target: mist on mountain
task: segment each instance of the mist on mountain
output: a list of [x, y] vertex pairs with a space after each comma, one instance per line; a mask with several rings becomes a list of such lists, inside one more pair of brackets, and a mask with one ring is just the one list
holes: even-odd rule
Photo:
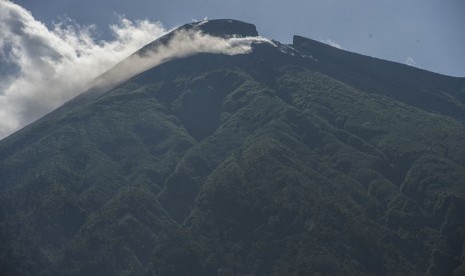
[[[8, 62], [5, 67], [17, 66], [19, 72], [2, 76], [3, 87], [0, 102], [0, 139], [23, 126], [39, 118], [80, 93], [90, 88], [102, 87], [106, 88], [126, 80], [139, 73], [172, 59], [189, 56], [195, 53], [212, 53], [232, 55], [251, 52], [251, 44], [262, 42], [272, 43], [269, 39], [258, 37], [231, 37], [225, 38], [213, 36], [194, 30], [178, 30], [167, 44], [161, 44], [142, 55], [130, 55], [134, 52], [167, 32], [160, 24], [147, 21], [132, 22], [124, 18], [116, 25], [111, 26], [115, 36], [113, 41], [95, 41], [92, 37], [92, 26], [66, 25], [65, 22], [56, 24], [53, 29], [49, 29], [42, 23], [35, 20], [32, 15], [19, 6], [7, 1], [1, 3], [0, 25], [6, 34], [0, 38], [0, 47], [3, 51], [2, 59]], [[97, 78], [117, 64], [116, 68]], [[123, 58], [124, 62], [118, 64]]]

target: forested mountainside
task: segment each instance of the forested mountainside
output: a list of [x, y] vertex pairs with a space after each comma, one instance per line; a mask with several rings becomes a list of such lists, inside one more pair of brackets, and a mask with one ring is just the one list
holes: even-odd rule
[[[403, 65], [343, 51], [297, 35], [292, 45], [274, 43], [254, 43], [252, 53], [235, 55], [203, 53], [175, 59], [148, 70], [106, 91], [89, 91], [38, 121], [0, 141], [0, 274], [7, 275], [465, 275], [465, 128], [464, 123], [465, 79], [445, 76]], [[231, 20], [213, 20], [200, 24], [190, 24], [180, 28], [199, 30], [217, 37], [258, 35], [253, 25]], [[136, 53], [170, 40], [170, 34]]]

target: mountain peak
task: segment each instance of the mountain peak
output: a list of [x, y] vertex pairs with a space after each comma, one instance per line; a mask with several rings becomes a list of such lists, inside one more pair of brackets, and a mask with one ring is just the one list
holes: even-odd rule
[[464, 238], [465, 220], [465, 86], [463, 79], [447, 77], [411, 67], [340, 50], [313, 40], [295, 36], [292, 46], [258, 37], [254, 25], [227, 19], [190, 23], [170, 32], [121, 62], [96, 80], [95, 86], [59, 109], [0, 142], [0, 275], [286, 275], [291, 274], [350, 275], [465, 275]]
[[257, 36], [259, 35], [256, 29], [255, 25], [241, 21], [237, 20], [229, 19], [216, 19], [212, 20], [204, 20], [204, 21], [187, 24], [181, 27], [180, 29], [185, 29], [189, 30], [192, 29], [201, 31], [204, 33], [215, 36], [224, 37], [239, 36], [237, 37]]
[[198, 22], [189, 23], [177, 28], [169, 33], [158, 39], [148, 44], [135, 53], [139, 55], [144, 55], [149, 51], [161, 45], [166, 45], [173, 37], [177, 33], [184, 31], [203, 32], [201, 33], [221, 38], [240, 37], [255, 37], [259, 35], [256, 29], [255, 25], [241, 21], [232, 19], [216, 19], [212, 20], [206, 20]]

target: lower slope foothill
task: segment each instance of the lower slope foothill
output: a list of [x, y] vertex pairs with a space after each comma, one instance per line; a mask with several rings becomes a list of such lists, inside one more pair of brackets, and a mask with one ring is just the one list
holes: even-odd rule
[[458, 120], [411, 105], [390, 96], [355, 88], [279, 53], [270, 63], [270, 50], [263, 49], [242, 57], [204, 54], [176, 60], [153, 68], [95, 99], [48, 117], [0, 142], [0, 238], [0, 270], [3, 275], [462, 275], [464, 271], [465, 187], [465, 127]]

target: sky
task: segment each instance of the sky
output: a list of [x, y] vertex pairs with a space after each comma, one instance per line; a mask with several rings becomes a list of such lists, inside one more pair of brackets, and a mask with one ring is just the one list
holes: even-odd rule
[[147, 19], [160, 22], [168, 28], [178, 26], [196, 19], [232, 18], [246, 21], [255, 24], [262, 36], [285, 42], [292, 42], [292, 35], [297, 34], [321, 41], [331, 41], [350, 51], [417, 66], [432, 71], [449, 75], [465, 77], [465, 0], [286, 0], [227, 0], [174, 0], [164, 1], [142, 0], [16, 0], [15, 2], [30, 10], [36, 18], [47, 24], [59, 20], [60, 16], [66, 15], [83, 25], [94, 24], [101, 27], [101, 32], [105, 33], [105, 27], [115, 21], [116, 15], [124, 15], [129, 19]]
[[[109, 69], [138, 49], [176, 27], [194, 21], [206, 19], [229, 18], [242, 20], [256, 25], [261, 36], [290, 44], [294, 34], [311, 38], [346, 50], [410, 65], [446, 75], [465, 77], [465, 0], [290, 0], [286, 1], [268, 0], [196, 0], [184, 1], [176, 0], [164, 1], [142, 0], [0, 0], [0, 139], [41, 117], [85, 90], [93, 79]], [[157, 56], [148, 66], [172, 58], [175, 52], [189, 53], [206, 50], [225, 53], [240, 52], [247, 48], [247, 41], [239, 42], [241, 49], [237, 49], [237, 42], [223, 41], [221, 49], [205, 49], [205, 43], [209, 38], [194, 35], [196, 41], [189, 41], [182, 50], [169, 51], [167, 56]]]

